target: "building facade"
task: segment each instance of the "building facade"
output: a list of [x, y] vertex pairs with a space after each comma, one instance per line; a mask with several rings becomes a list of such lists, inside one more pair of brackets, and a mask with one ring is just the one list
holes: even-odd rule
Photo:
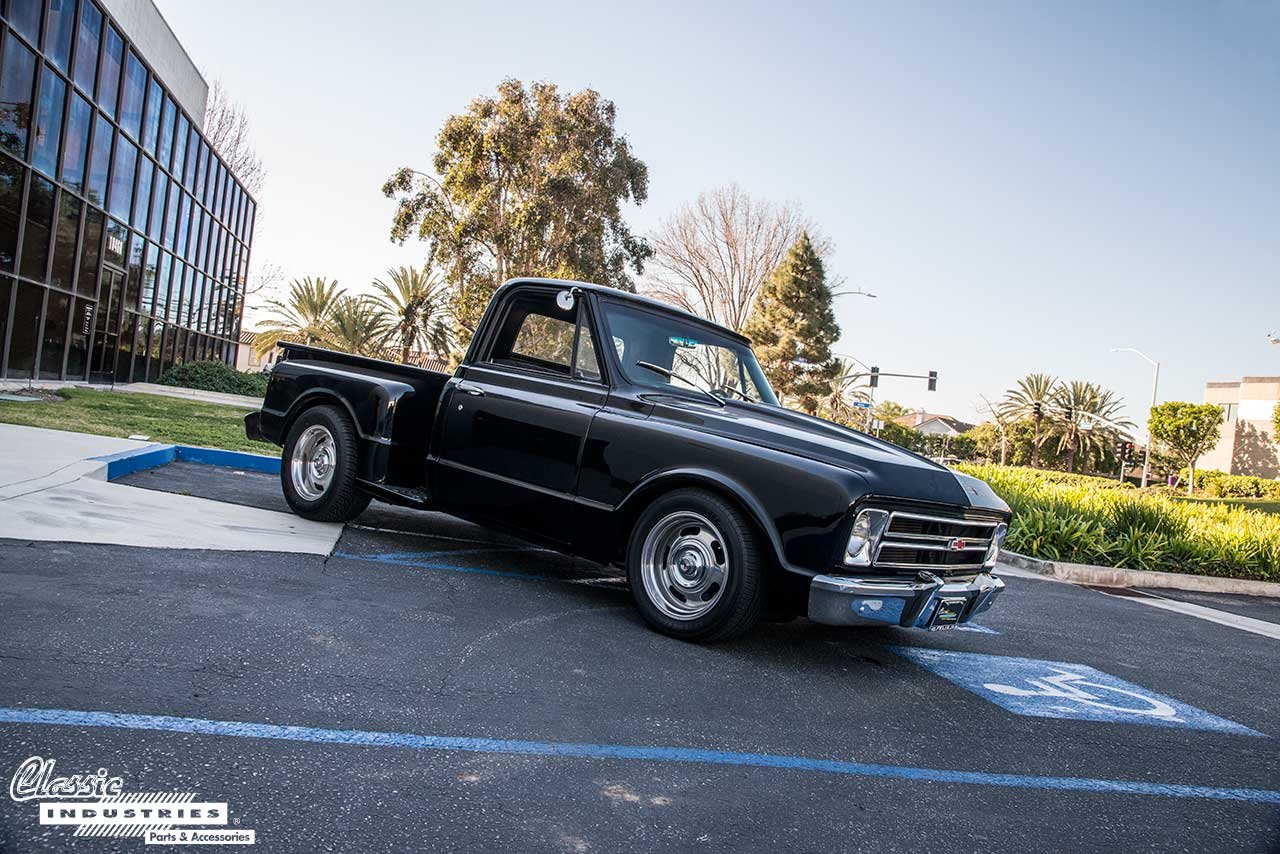
[[1280, 376], [1254, 376], [1231, 382], [1210, 382], [1205, 385], [1205, 402], [1220, 405], [1225, 414], [1217, 446], [1199, 460], [1198, 468], [1202, 470], [1218, 470], [1228, 473], [1273, 478], [1280, 477], [1280, 446], [1272, 419], [1275, 408], [1280, 399]]
[[235, 363], [256, 204], [202, 135], [207, 85], [150, 0], [0, 0], [0, 375], [10, 379], [152, 381], [173, 364], [198, 358]]

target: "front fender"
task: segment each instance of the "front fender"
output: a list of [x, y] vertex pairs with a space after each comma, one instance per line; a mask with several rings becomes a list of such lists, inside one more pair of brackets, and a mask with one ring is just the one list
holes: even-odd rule
[[722, 473], [707, 469], [693, 468], [677, 468], [671, 470], [656, 472], [637, 483], [615, 510], [622, 518], [631, 519], [638, 515], [651, 500], [660, 494], [684, 487], [701, 487], [729, 497], [746, 513], [770, 541], [772, 549], [780, 562], [785, 560], [782, 544], [777, 530], [763, 504], [748, 488]]

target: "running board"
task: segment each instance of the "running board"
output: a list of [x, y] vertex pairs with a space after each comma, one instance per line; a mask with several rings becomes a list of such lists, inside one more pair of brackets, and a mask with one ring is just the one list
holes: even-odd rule
[[426, 490], [418, 488], [392, 486], [358, 479], [357, 483], [360, 488], [372, 495], [377, 499], [387, 503], [419, 509], [430, 509], [431, 504], [429, 494]]

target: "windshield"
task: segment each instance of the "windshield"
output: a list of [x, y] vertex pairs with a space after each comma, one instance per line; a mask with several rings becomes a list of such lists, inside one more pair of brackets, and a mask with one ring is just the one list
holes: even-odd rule
[[[609, 300], [601, 300], [613, 346], [628, 380], [638, 385], [667, 389], [692, 384], [723, 398], [747, 399], [777, 405], [777, 399], [767, 382], [755, 356], [749, 347], [712, 329], [668, 315], [635, 308]], [[686, 381], [671, 379], [637, 366], [637, 362], [646, 362], [663, 369]]]

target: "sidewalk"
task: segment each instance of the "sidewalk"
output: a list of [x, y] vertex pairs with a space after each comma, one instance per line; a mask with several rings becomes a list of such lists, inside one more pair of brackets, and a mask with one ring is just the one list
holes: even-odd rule
[[113, 390], [118, 392], [141, 393], [184, 398], [206, 402], [229, 405], [255, 411], [261, 408], [264, 399], [257, 397], [222, 393], [148, 383], [117, 384]]
[[0, 539], [101, 543], [148, 547], [329, 554], [342, 531], [342, 525], [311, 522], [291, 514], [264, 510], [183, 495], [162, 493], [105, 481], [107, 462], [96, 458], [148, 447], [150, 443], [53, 430], [0, 424]]
[[181, 398], [219, 404], [234, 406], [249, 410], [258, 410], [262, 404], [262, 399], [256, 397], [207, 391], [148, 383], [136, 383], [109, 385], [91, 384], [82, 382], [52, 381], [2, 380], [0, 384], [0, 392], [11, 392], [29, 388], [52, 390], [68, 387], [84, 388], [108, 392], [141, 393]]

